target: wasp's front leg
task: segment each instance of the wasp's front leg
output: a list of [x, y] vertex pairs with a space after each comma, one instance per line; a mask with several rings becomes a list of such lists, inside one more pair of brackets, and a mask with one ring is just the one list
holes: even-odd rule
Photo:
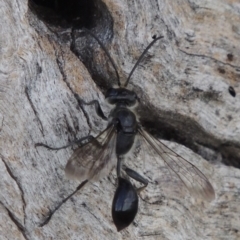
[[74, 95], [77, 100], [80, 106], [81, 105], [94, 105], [95, 107], [96, 112], [98, 116], [102, 118], [104, 120], [108, 120], [108, 119], [104, 114], [101, 108], [100, 104], [98, 100], [93, 100], [89, 102], [86, 102], [82, 99], [76, 94], [74, 94]]

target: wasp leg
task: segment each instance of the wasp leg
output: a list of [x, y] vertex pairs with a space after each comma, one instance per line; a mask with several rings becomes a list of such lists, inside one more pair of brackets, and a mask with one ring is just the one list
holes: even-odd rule
[[78, 185], [78, 187], [68, 196], [61, 201], [54, 209], [49, 211], [44, 221], [40, 224], [39, 223], [39, 227], [42, 227], [48, 223], [51, 219], [54, 213], [68, 200], [77, 192], [82, 188], [83, 188], [88, 181], [89, 180], [86, 180], [84, 181]]
[[35, 147], [37, 147], [41, 146], [51, 150], [59, 150], [70, 147], [71, 146], [76, 145], [80, 145], [81, 147], [82, 143], [82, 142], [86, 141], [88, 142], [94, 138], [92, 135], [90, 135], [85, 137], [84, 137], [76, 140], [72, 142], [67, 145], [60, 147], [52, 147], [47, 145], [43, 143], [37, 143], [36, 142]]
[[98, 116], [102, 118], [103, 120], [107, 120], [108, 119], [104, 114], [98, 101], [99, 100], [93, 100], [89, 102], [86, 102], [82, 99], [76, 94], [74, 94], [75, 98], [77, 99], [79, 104], [82, 105], [95, 105], [95, 109]]
[[145, 186], [138, 188], [137, 187], [137, 192], [139, 193], [146, 188], [148, 184], [148, 180], [141, 176], [140, 174], [133, 170], [129, 168], [125, 167], [123, 167], [123, 169], [126, 173], [128, 176], [141, 183]]

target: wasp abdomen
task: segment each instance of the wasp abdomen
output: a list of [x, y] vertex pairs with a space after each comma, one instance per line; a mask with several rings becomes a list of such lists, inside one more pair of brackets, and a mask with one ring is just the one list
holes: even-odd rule
[[130, 225], [134, 219], [137, 213], [138, 209], [138, 196], [136, 191], [131, 183], [127, 180], [119, 176], [118, 181], [118, 186], [116, 191], [114, 197], [112, 205], [112, 215], [113, 221], [118, 231], [120, 231]]

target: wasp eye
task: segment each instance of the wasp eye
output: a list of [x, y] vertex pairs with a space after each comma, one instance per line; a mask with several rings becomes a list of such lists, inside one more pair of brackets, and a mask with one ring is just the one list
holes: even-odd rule
[[109, 89], [108, 89], [105, 95], [106, 98], [114, 97], [117, 96], [119, 91], [117, 89], [111, 88]]

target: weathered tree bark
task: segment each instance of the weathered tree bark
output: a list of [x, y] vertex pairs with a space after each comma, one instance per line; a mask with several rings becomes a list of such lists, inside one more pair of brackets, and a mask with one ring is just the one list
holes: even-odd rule
[[[158, 239], [240, 239], [240, 170], [240, 83], [240, 4], [236, 1], [200, 1], [194, 0], [164, 1], [137, 1], [103, 0], [102, 14], [96, 14], [92, 29], [104, 43], [117, 65], [123, 83], [139, 57], [154, 35], [165, 37], [152, 47], [132, 77], [129, 86], [136, 91], [141, 100], [139, 114], [148, 131], [167, 140], [165, 143], [200, 169], [209, 179], [216, 191], [216, 199], [209, 204], [182, 192], [177, 192], [175, 186], [162, 186], [162, 192], [156, 191], [154, 181], [151, 177], [159, 171], [157, 162], [149, 163], [147, 157], [128, 164], [148, 178], [150, 184], [140, 195], [140, 207], [134, 223], [120, 233], [117, 232], [111, 217], [111, 205], [116, 187], [116, 176], [114, 171], [100, 181], [88, 184], [57, 209], [49, 220], [45, 221], [49, 213], [74, 191], [80, 182], [68, 180], [64, 174], [64, 167], [73, 151], [72, 147], [57, 151], [51, 151], [42, 147], [35, 148], [36, 143], [42, 142], [52, 146], [64, 146], [75, 139], [91, 134], [96, 135], [106, 127], [107, 123], [101, 120], [96, 114], [93, 107], [79, 106], [74, 94], [76, 93], [86, 101], [98, 98], [106, 115], [111, 110], [104, 102], [104, 92], [112, 83], [116, 84], [115, 73], [105, 53], [91, 37], [80, 37], [78, 30], [73, 34], [71, 27], [63, 29], [42, 21], [29, 9], [27, 1], [13, 0], [0, 0], [1, 25], [0, 30], [0, 167], [1, 174], [0, 187], [0, 239]], [[230, 94], [235, 88], [236, 96]], [[72, 38], [75, 33], [76, 37], [74, 44]]]

